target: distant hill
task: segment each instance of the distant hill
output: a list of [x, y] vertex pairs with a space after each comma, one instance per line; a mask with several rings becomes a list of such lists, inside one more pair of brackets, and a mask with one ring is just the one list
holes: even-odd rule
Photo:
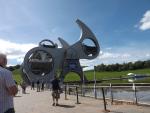
[[[110, 71], [97, 72], [96, 70], [96, 79], [98, 80], [107, 79], [105, 78], [123, 77], [127, 76], [128, 73], [144, 74], [150, 74], [150, 68], [148, 68], [144, 69], [131, 70], [125, 71], [116, 71], [108, 72]], [[70, 73], [66, 75], [65, 80], [66, 81], [76, 81], [80, 80], [79, 76], [75, 73], [71, 72]], [[18, 83], [21, 83], [22, 82], [21, 73], [19, 69], [15, 69], [13, 72], [14, 78]], [[94, 78], [94, 72], [95, 71], [92, 70], [88, 71], [84, 72], [84, 73], [86, 76], [88, 80], [93, 80]], [[115, 80], [113, 81], [104, 81], [108, 83], [108, 82], [115, 83], [126, 83], [129, 81], [127, 80]], [[137, 82], [146, 83], [150, 83], [150, 78], [148, 78], [141, 80], [137, 81]]]

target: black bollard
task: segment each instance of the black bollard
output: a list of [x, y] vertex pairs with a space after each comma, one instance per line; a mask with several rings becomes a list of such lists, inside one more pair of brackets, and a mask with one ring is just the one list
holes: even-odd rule
[[110, 86], [111, 98], [111, 104], [113, 104], [113, 99], [114, 101], [113, 97], [112, 84], [110, 82]]
[[103, 100], [104, 106], [104, 110], [107, 111], [106, 107], [106, 103], [104, 90], [102, 87], [102, 90]]
[[76, 104], [80, 104], [78, 96], [78, 86], [76, 86], [76, 97], [77, 101]]
[[97, 98], [97, 92], [96, 83], [94, 86], [94, 96], [96, 100]]
[[67, 100], [67, 86], [65, 84], [65, 100]]
[[134, 90], [135, 100], [135, 104], [138, 104], [137, 94], [137, 90], [135, 84], [134, 85]]

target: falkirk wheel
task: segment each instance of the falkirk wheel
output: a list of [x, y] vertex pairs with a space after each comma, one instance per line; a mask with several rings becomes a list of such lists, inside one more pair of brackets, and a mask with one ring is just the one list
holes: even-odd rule
[[[62, 83], [63, 83], [66, 74], [70, 72], [74, 72], [78, 74], [80, 76], [80, 80], [83, 81], [83, 71], [79, 61], [79, 59], [93, 59], [97, 57], [99, 53], [100, 49], [99, 43], [98, 42], [95, 36], [92, 32], [84, 23], [79, 20], [76, 20], [76, 22], [79, 26], [81, 30], [81, 35], [79, 41], [78, 41], [72, 45], [69, 45], [66, 41], [61, 38], [58, 38], [62, 46], [61, 48], [56, 44], [52, 41], [47, 39], [43, 40], [40, 42], [38, 47], [33, 48], [27, 52], [24, 58], [24, 60], [21, 67], [22, 73], [22, 77], [25, 83], [29, 84], [33, 81], [36, 82], [37, 80], [47, 82], [47, 83], [51, 81], [54, 77], [58, 70], [60, 74], [59, 76]], [[93, 45], [88, 45], [84, 44], [84, 40], [86, 40], [87, 39], [91, 41], [92, 41]]]

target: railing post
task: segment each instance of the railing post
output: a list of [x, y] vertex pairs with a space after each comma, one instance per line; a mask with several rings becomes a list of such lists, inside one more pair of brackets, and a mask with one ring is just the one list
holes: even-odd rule
[[79, 103], [78, 90], [78, 86], [76, 86], [76, 104], [81, 104]]
[[133, 83], [134, 87], [134, 91], [135, 99], [135, 104], [138, 104], [137, 93], [136, 85]]
[[97, 99], [97, 95], [96, 84], [96, 71], [95, 73], [96, 66], [94, 66], [94, 95], [95, 99]]
[[103, 87], [102, 88], [103, 101], [104, 105], [104, 110], [107, 111], [106, 104], [105, 95]]
[[97, 91], [96, 84], [94, 84], [94, 96], [96, 100], [97, 98]]
[[68, 94], [70, 95], [71, 90], [72, 89], [68, 88]]
[[85, 89], [84, 85], [85, 87], [84, 82], [81, 87], [82, 87], [82, 96], [85, 96]]
[[67, 100], [67, 86], [65, 84], [65, 100]]
[[111, 99], [111, 104], [113, 104], [113, 93], [112, 88], [112, 84], [110, 82], [110, 87]]

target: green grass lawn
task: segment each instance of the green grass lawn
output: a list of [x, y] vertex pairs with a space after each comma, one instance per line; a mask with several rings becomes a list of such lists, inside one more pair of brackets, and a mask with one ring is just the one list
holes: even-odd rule
[[[126, 77], [128, 73], [143, 74], [150, 74], [150, 69], [141, 69], [137, 70], [131, 70], [127, 71], [115, 72], [96, 72], [96, 80], [99, 80], [111, 78], [115, 78]], [[94, 72], [92, 71], [88, 71], [90, 72], [85, 72], [85, 74], [88, 80], [93, 80], [94, 78]], [[120, 83], [125, 83], [129, 81], [127, 80], [114, 80], [112, 81], [105, 81], [105, 82]], [[150, 78], [147, 78], [142, 80], [136, 81], [139, 82], [143, 82], [150, 83]]]
[[21, 73], [19, 69], [17, 69], [13, 71], [13, 77], [17, 82], [18, 83], [20, 84], [23, 80], [22, 81]]
[[[114, 77], [118, 78], [119, 77], [123, 77], [127, 76], [128, 73], [144, 74], [150, 74], [150, 68], [146, 69], [132, 70], [127, 71], [115, 72], [97, 72], [95, 73], [96, 75], [96, 80], [100, 80], [110, 78], [114, 78]], [[71, 72], [67, 74], [64, 81], [79, 81], [80, 79], [80, 77], [75, 73]], [[19, 69], [18, 69], [14, 71], [13, 70], [14, 79], [19, 83], [23, 82], [22, 81], [21, 74]], [[85, 74], [87, 79], [89, 80], [93, 80], [94, 79], [94, 71], [87, 71], [83, 73]], [[104, 81], [108, 83], [110, 82], [113, 83], [126, 83], [129, 81], [125, 80], [114, 80], [112, 81]], [[146, 78], [146, 79], [135, 81], [137, 82], [146, 83], [150, 83], [150, 78]]]

